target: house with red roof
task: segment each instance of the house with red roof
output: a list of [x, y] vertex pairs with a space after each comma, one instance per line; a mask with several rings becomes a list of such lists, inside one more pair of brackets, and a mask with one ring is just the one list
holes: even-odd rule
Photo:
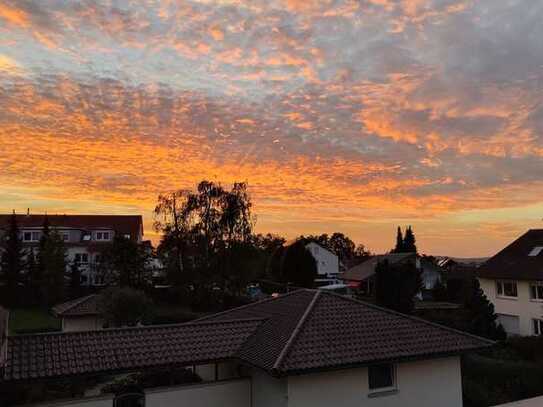
[[[68, 269], [72, 263], [77, 263], [81, 272], [81, 283], [86, 286], [90, 285], [95, 286], [104, 285], [103, 277], [96, 272], [100, 261], [101, 252], [112, 243], [115, 236], [120, 235], [141, 244], [143, 237], [143, 221], [141, 215], [49, 215], [27, 214], [16, 216], [24, 248], [28, 251], [31, 250], [36, 251], [40, 241], [46, 219], [50, 229], [58, 232], [64, 242], [67, 251]], [[0, 214], [0, 235], [7, 230], [12, 214]]]
[[[36, 383], [49, 386], [60, 380], [68, 383], [92, 380], [95, 385], [92, 392], [80, 390], [71, 400], [39, 405], [81, 407], [138, 406], [157, 407], [181, 406], [202, 407], [327, 407], [335, 405], [349, 407], [372, 406], [462, 407], [462, 389], [460, 356], [464, 353], [492, 346], [492, 342], [423, 320], [321, 290], [303, 289], [182, 324], [109, 329], [79, 332], [8, 336], [2, 335], [4, 353], [0, 360], [0, 385], [13, 386]], [[152, 386], [149, 381], [125, 387], [106, 385], [96, 392], [96, 384], [107, 377], [126, 378], [135, 372], [142, 374], [162, 374], [161, 386]], [[181, 384], [177, 381], [179, 368], [191, 379]]]

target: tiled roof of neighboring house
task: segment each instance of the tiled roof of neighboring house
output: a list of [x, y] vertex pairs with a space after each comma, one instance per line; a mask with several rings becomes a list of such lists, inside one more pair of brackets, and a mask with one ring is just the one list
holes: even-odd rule
[[87, 296], [79, 298], [57, 305], [52, 308], [54, 314], [60, 317], [78, 316], [89, 315], [99, 315], [98, 306], [98, 295], [92, 294]]
[[43, 378], [61, 377], [76, 374], [84, 374], [118, 372], [154, 367], [180, 366], [232, 358], [239, 348], [255, 330], [262, 321], [250, 320], [227, 321], [219, 323], [194, 323], [133, 328], [111, 329], [96, 331], [13, 336], [8, 338], [8, 352], [3, 376], [4, 380], [25, 380]]
[[490, 346], [492, 342], [415, 318], [320, 290], [299, 290], [288, 294], [213, 315], [188, 324], [168, 326], [108, 330], [59, 334], [47, 334], [10, 337], [8, 341], [8, 357], [4, 375], [5, 380], [40, 378], [75, 374], [135, 370], [147, 367], [205, 363], [219, 360], [232, 359], [263, 369], [276, 376], [304, 373], [321, 370], [345, 368], [387, 361], [398, 361], [455, 355], [462, 352]]
[[[503, 279], [536, 280], [543, 280], [543, 229], [532, 229], [523, 235], [501, 251], [481, 265], [477, 271], [477, 275], [482, 278]], [[535, 249], [541, 248], [540, 251]]]
[[[52, 227], [62, 227], [86, 230], [105, 229], [111, 229], [123, 234], [130, 234], [132, 239], [143, 233], [143, 223], [141, 215], [46, 215], [33, 214], [29, 215], [16, 215], [19, 228], [41, 227], [44, 224], [45, 216], [47, 216], [49, 223]], [[0, 214], [0, 229], [7, 227], [12, 214]]]
[[223, 321], [233, 318], [253, 317], [266, 319], [256, 332], [239, 351], [237, 357], [250, 364], [267, 370], [276, 375], [298, 374], [316, 370], [332, 369], [380, 362], [454, 354], [491, 345], [492, 342], [416, 318], [404, 315], [369, 304], [320, 290], [301, 290], [272, 300], [268, 300], [204, 318], [207, 321]]
[[359, 264], [340, 274], [339, 278], [346, 281], [363, 281], [375, 274], [375, 269], [378, 263], [385, 260], [389, 261], [390, 264], [394, 264], [411, 258], [415, 261], [416, 253], [392, 253], [394, 254], [378, 255], [374, 256]]

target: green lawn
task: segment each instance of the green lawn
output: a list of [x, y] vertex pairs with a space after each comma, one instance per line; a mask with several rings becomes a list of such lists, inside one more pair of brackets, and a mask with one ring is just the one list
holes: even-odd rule
[[10, 310], [9, 329], [9, 334], [13, 335], [23, 333], [33, 333], [43, 331], [61, 330], [61, 321], [40, 308], [27, 308], [14, 309]]

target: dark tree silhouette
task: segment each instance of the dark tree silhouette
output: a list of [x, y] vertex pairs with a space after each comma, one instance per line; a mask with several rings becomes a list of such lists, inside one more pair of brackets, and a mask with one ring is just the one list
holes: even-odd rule
[[393, 251], [395, 253], [402, 253], [404, 250], [404, 240], [401, 228], [399, 225], [397, 229], [396, 245]]
[[409, 226], [406, 230], [403, 242], [403, 252], [410, 253], [417, 253], [416, 239], [411, 226]]
[[314, 284], [314, 281], [317, 276], [317, 266], [314, 258], [310, 251], [306, 249], [304, 240], [299, 240], [286, 248], [282, 259], [281, 270], [282, 280], [287, 282], [297, 287], [313, 288]]
[[468, 328], [469, 332], [477, 335], [496, 340], [501, 340], [505, 339], [506, 334], [501, 324], [497, 324], [497, 316], [495, 313], [494, 306], [488, 299], [481, 288], [478, 280], [474, 277], [471, 287], [471, 293], [466, 300], [465, 307], [468, 312], [469, 324]]
[[386, 260], [382, 262], [379, 262], [376, 268], [375, 279], [376, 301], [378, 305], [400, 312], [407, 314], [413, 313], [415, 296], [421, 291], [422, 283], [420, 273], [413, 262], [408, 262], [401, 264], [391, 264]]
[[6, 299], [7, 305], [14, 305], [17, 298], [18, 285], [22, 282], [22, 278], [24, 267], [24, 262], [25, 252], [22, 246], [16, 215], [14, 211], [10, 218], [8, 228], [0, 243], [0, 251], [1, 255], [0, 262], [0, 267], [5, 281], [6, 291]]
[[144, 289], [149, 287], [151, 283], [152, 272], [149, 266], [150, 254], [145, 246], [125, 237], [116, 232], [112, 245], [102, 252], [101, 261], [99, 267], [99, 272], [104, 277], [104, 281], [117, 284], [121, 287], [128, 287], [138, 289]]
[[38, 258], [38, 264], [37, 268], [40, 272], [39, 279], [39, 291], [41, 304], [45, 306], [50, 306], [60, 302], [64, 299], [64, 278], [66, 270], [66, 253], [64, 243], [59, 234], [55, 231], [51, 232], [47, 229], [47, 233], [43, 233], [40, 243]]

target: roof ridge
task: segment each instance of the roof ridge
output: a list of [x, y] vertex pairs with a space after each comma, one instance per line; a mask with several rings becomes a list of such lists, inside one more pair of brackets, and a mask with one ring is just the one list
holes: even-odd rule
[[448, 331], [482, 341], [486, 342], [493, 345], [497, 342], [495, 341], [472, 334], [426, 320], [415, 316], [406, 314], [390, 309], [353, 298], [343, 296], [343, 295], [327, 291], [326, 290], [325, 294], [340, 298], [346, 301], [354, 302], [365, 306], [391, 314], [409, 319], [415, 321], [424, 323], [424, 324], [432, 326], [442, 330]]
[[290, 350], [292, 345], [303, 327], [308, 317], [312, 311], [316, 303], [322, 292], [322, 290], [315, 290], [314, 296], [301, 317], [296, 326], [275, 362], [271, 370], [276, 372], [279, 371], [280, 367]]
[[128, 327], [119, 327], [107, 328], [84, 331], [80, 331], [64, 332], [60, 331], [56, 332], [40, 332], [36, 333], [12, 335], [8, 338], [14, 338], [40, 336], [53, 336], [57, 335], [72, 336], [86, 334], [107, 332], [124, 331], [146, 331], [157, 328], [174, 328], [178, 327], [207, 325], [242, 322], [264, 321], [267, 318], [261, 318], [253, 317], [251, 318], [240, 318], [228, 320], [214, 321], [206, 321], [200, 322], [197, 320], [181, 323], [171, 324], [163, 324]]
[[309, 289], [301, 288], [281, 295], [277, 297], [271, 297], [238, 307], [216, 313], [211, 314], [197, 319], [194, 321], [203, 321], [220, 316], [233, 312], [240, 310], [249, 308], [265, 303], [278, 300], [303, 291], [314, 291]]

